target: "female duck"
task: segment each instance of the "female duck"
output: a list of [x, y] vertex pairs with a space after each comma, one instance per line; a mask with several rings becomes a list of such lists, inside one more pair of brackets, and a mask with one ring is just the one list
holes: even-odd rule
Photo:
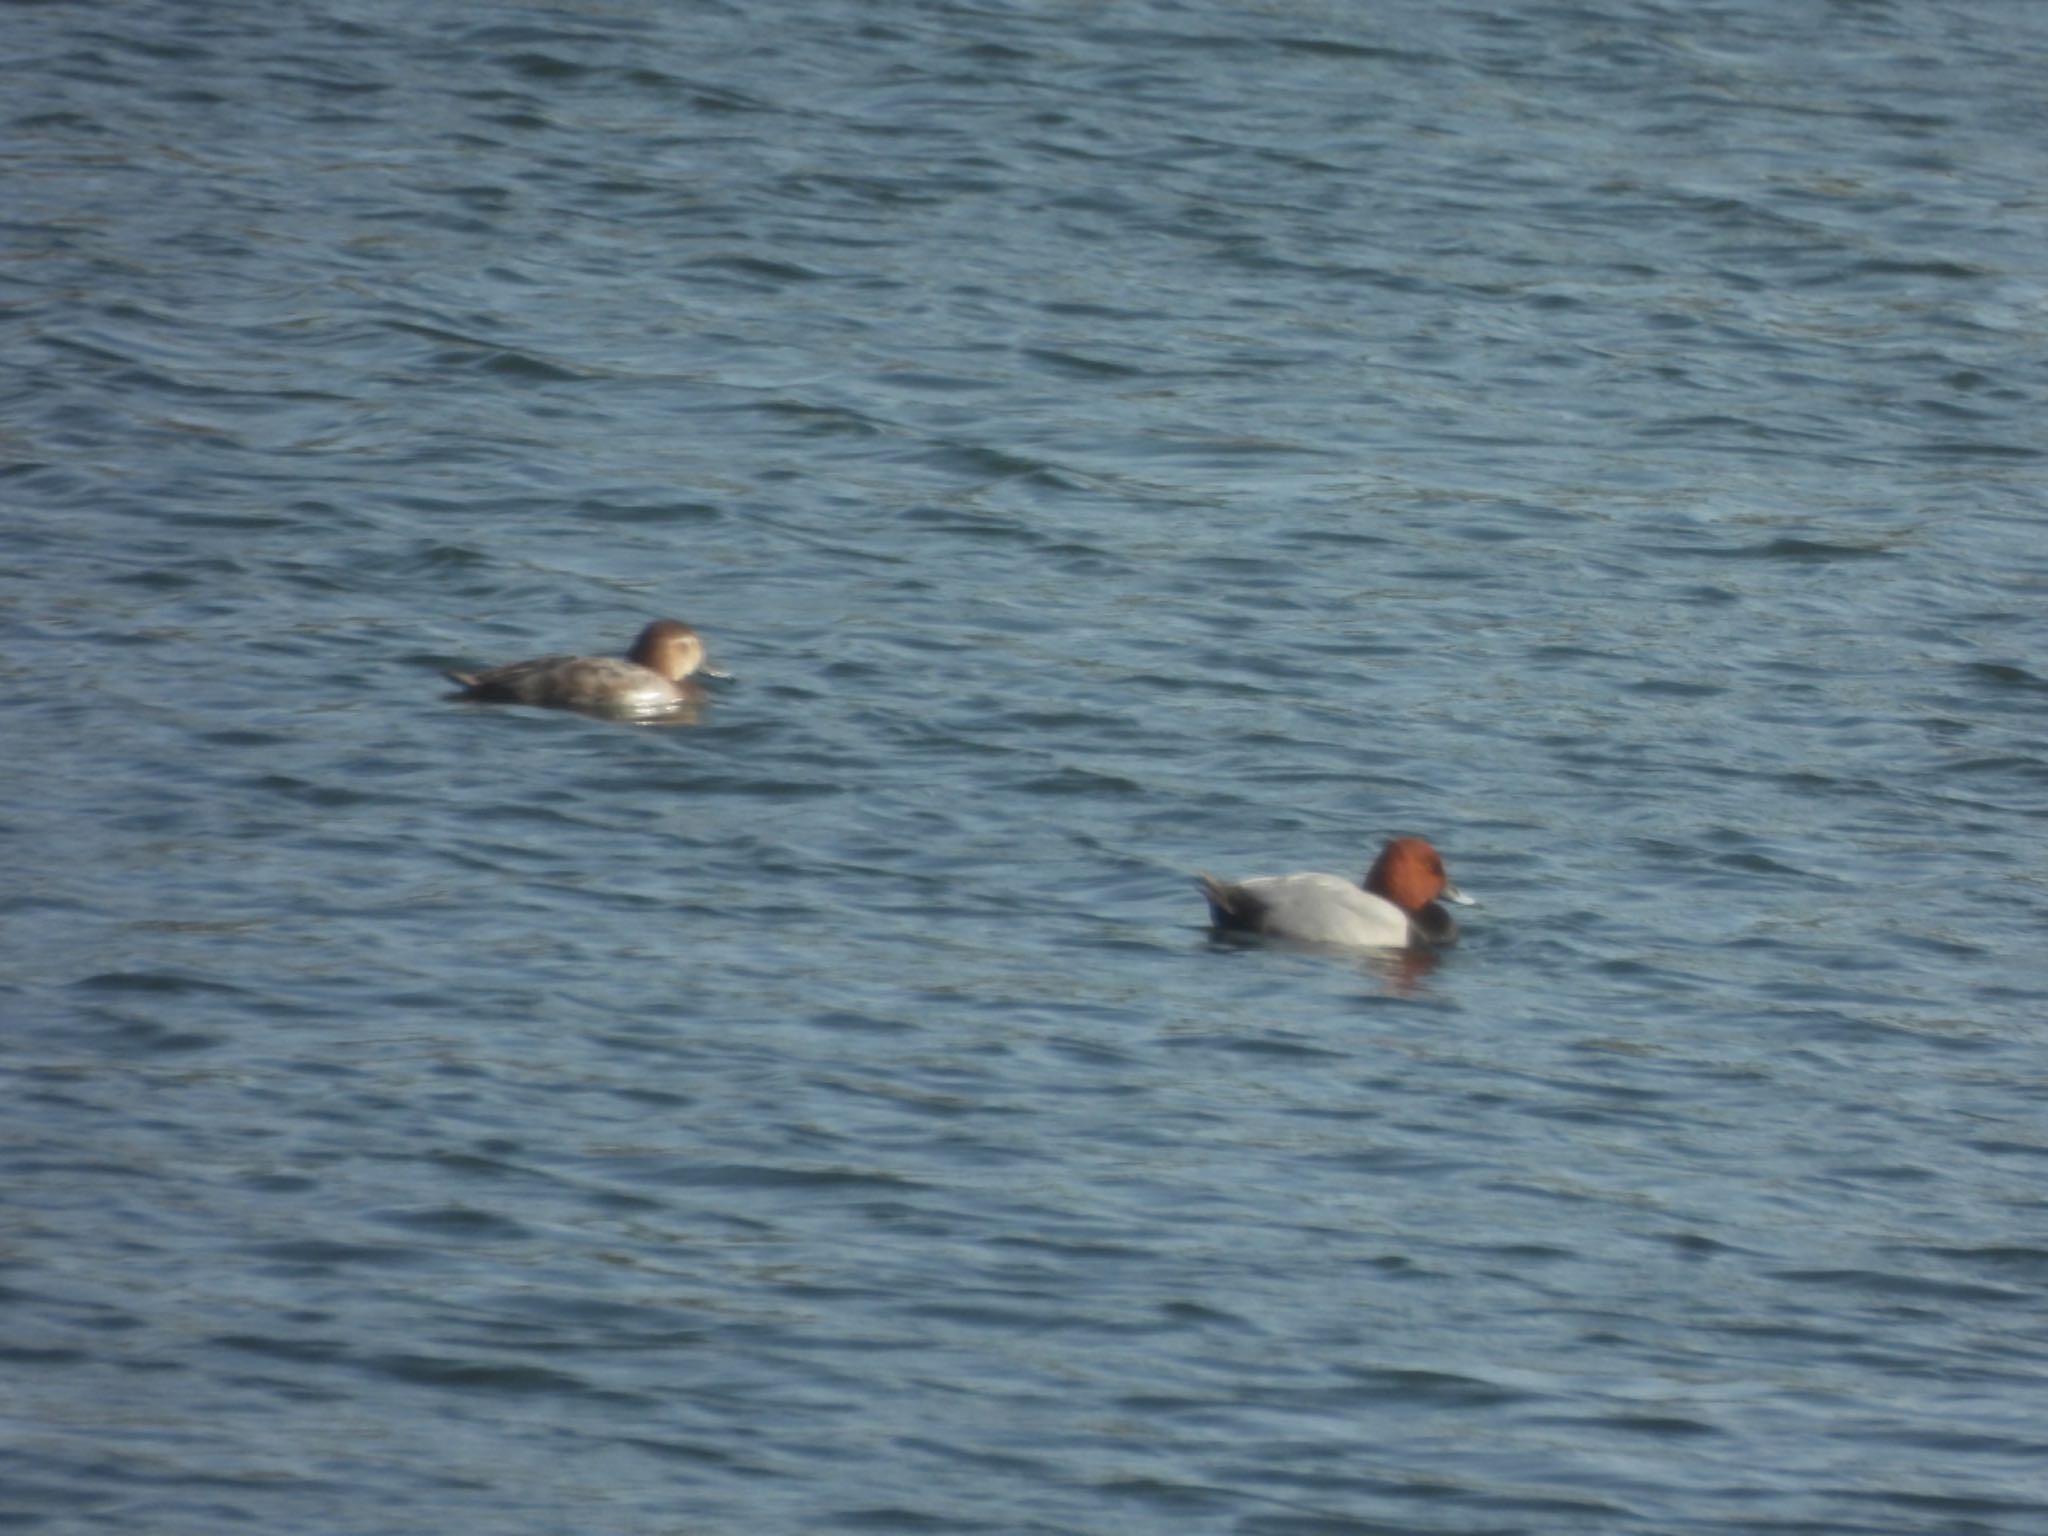
[[673, 714], [700, 703], [706, 695], [691, 675], [727, 676], [707, 666], [705, 644], [689, 625], [664, 618], [645, 625], [625, 658], [548, 655], [473, 673], [447, 672], [471, 700], [568, 709], [612, 717], [644, 718]]
[[1360, 886], [1334, 874], [1299, 873], [1224, 883], [1205, 873], [1199, 877], [1216, 930], [1254, 933], [1301, 942], [1364, 947], [1429, 948], [1454, 944], [1459, 929], [1439, 900], [1465, 905], [1476, 904], [1450, 883], [1437, 850], [1421, 837], [1401, 837], [1388, 841]]

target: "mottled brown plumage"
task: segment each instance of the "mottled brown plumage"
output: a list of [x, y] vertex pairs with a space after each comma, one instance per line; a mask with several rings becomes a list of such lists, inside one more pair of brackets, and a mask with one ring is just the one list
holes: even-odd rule
[[464, 689], [464, 697], [481, 702], [510, 703], [575, 710], [590, 714], [644, 719], [673, 713], [701, 703], [706, 695], [691, 675], [725, 676], [707, 666], [704, 642], [689, 625], [665, 618], [645, 625], [626, 657], [544, 656], [472, 673], [450, 671], [447, 676]]

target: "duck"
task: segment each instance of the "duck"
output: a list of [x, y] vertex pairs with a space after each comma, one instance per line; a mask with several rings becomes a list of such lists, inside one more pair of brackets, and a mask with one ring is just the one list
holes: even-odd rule
[[1305, 872], [1226, 882], [1204, 872], [1198, 876], [1216, 932], [1254, 934], [1305, 943], [1375, 948], [1436, 949], [1456, 943], [1459, 926], [1440, 902], [1477, 905], [1448, 879], [1440, 853], [1422, 837], [1400, 836], [1387, 842], [1360, 884], [1334, 874]]
[[603, 716], [648, 718], [682, 712], [702, 702], [706, 694], [692, 674], [721, 678], [729, 675], [708, 666], [705, 643], [692, 627], [675, 619], [659, 619], [646, 624], [624, 657], [599, 657], [552, 654], [474, 672], [449, 671], [445, 675], [463, 690], [462, 697], [475, 701], [569, 709]]

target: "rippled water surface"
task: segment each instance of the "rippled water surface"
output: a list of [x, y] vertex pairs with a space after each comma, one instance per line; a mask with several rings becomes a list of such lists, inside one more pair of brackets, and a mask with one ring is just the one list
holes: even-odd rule
[[[2035, 1533], [2048, 1528], [2048, 527], [2048, 11], [1998, 0], [1671, 4], [989, 3], [184, 6], [7, 5], [0, 205], [0, 1005], [4, 1523], [25, 1530], [381, 1532]], [[1433, 965], [1212, 944], [1192, 872], [1357, 871], [1389, 832], [1425, 832], [1484, 906]], [[558, 650], [616, 651], [656, 615], [691, 620], [738, 681], [677, 730], [449, 702], [441, 672]]]

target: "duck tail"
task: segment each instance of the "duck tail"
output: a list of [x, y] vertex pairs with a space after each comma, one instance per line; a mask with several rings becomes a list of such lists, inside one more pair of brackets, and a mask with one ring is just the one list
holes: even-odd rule
[[1246, 891], [1222, 881], [1207, 872], [1198, 872], [1197, 882], [1209, 905], [1212, 923], [1218, 929], [1256, 930], [1263, 906]]

